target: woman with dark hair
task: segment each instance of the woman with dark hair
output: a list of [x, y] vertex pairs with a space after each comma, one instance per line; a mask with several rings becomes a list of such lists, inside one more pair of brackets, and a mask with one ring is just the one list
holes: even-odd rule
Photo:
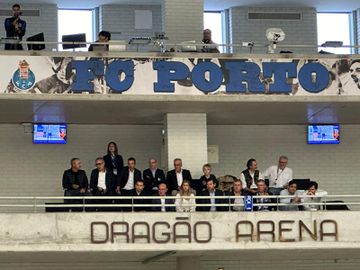
[[105, 166], [108, 170], [112, 170], [115, 176], [116, 174], [117, 178], [121, 177], [122, 172], [124, 164], [123, 165], [123, 160], [122, 156], [118, 154], [118, 148], [115, 142], [111, 142], [108, 144], [107, 151], [107, 155], [104, 156]]

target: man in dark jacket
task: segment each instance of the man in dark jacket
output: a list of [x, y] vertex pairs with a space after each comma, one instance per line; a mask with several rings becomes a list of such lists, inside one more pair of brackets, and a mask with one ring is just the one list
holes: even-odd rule
[[131, 157], [128, 160], [128, 166], [125, 166], [121, 175], [120, 180], [117, 184], [117, 186], [120, 186], [121, 194], [126, 196], [129, 192], [135, 188], [135, 184], [137, 180], [141, 180], [142, 179], [141, 175], [141, 171], [135, 168], [136, 162], [135, 158]]
[[87, 192], [88, 184], [88, 180], [86, 174], [84, 170], [81, 170], [81, 162], [79, 158], [74, 158], [72, 159], [71, 160], [71, 168], [67, 170], [64, 171], [62, 181], [62, 185], [65, 191], [64, 196], [76, 196], [85, 195]]
[[167, 174], [166, 181], [169, 192], [169, 194], [171, 194], [175, 195], [173, 191], [178, 191], [180, 186], [181, 186], [183, 180], [187, 180], [191, 182], [192, 181], [192, 177], [190, 171], [185, 169], [182, 169], [182, 161], [180, 158], [176, 158], [175, 160], [174, 158], [174, 168], [176, 169], [170, 170]]
[[212, 179], [208, 179], [207, 182], [207, 189], [203, 191], [200, 195], [201, 196], [209, 196], [212, 198], [204, 198], [198, 199], [198, 204], [208, 204], [211, 206], [199, 206], [197, 207], [197, 211], [207, 211], [211, 212], [222, 211], [227, 211], [228, 207], [221, 206], [218, 204], [223, 204], [227, 202], [222, 198], [215, 198], [220, 196], [224, 196], [224, 193], [220, 190], [216, 189], [215, 186], [214, 182]]
[[[103, 158], [100, 157], [95, 160], [96, 169], [92, 170], [90, 181], [90, 185], [91, 191], [94, 196], [111, 196], [115, 195], [116, 180], [115, 176], [112, 171], [105, 168], [105, 162]], [[112, 200], [106, 200], [100, 199], [102, 200], [93, 200], [93, 203], [100, 204], [111, 204]], [[97, 210], [107, 211], [112, 209], [103, 207], [101, 208], [94, 208]]]
[[[141, 171], [135, 168], [136, 162], [135, 158], [131, 157], [128, 160], [128, 166], [125, 166], [122, 171], [121, 177], [119, 178], [120, 180], [117, 185], [117, 190], [121, 190], [120, 193], [121, 197], [119, 203], [124, 204], [131, 204], [131, 200], [130, 200], [126, 198], [122, 198], [122, 196], [130, 196], [131, 191], [135, 188], [135, 185], [136, 181], [141, 180]], [[122, 209], [127, 212], [131, 211], [131, 207], [124, 206]]]
[[[64, 196], [85, 196], [89, 195], [87, 190], [88, 188], [88, 180], [85, 171], [81, 170], [81, 162], [79, 158], [72, 158], [71, 161], [71, 168], [64, 171], [62, 181], [62, 185], [64, 189]], [[82, 200], [74, 199], [65, 199], [64, 202], [70, 204], [78, 204], [82, 203]], [[82, 211], [82, 208], [70, 208], [74, 211]]]
[[225, 195], [235, 197], [230, 199], [231, 206], [229, 208], [230, 211], [244, 211], [244, 198], [241, 198], [245, 195], [244, 194], [242, 187], [242, 183], [240, 179], [235, 179], [233, 183], [233, 185], [232, 190], [228, 193]]
[[155, 205], [152, 207], [152, 211], [161, 212], [175, 212], [176, 210], [174, 203], [174, 200], [172, 199], [167, 198], [168, 188], [167, 190], [167, 185], [164, 183], [160, 183], [158, 187], [158, 194], [155, 195], [161, 197], [152, 200], [152, 204]]
[[143, 171], [143, 178], [145, 186], [144, 189], [147, 192], [151, 194], [156, 192], [158, 188], [159, 183], [164, 182], [165, 182], [165, 176], [164, 171], [158, 168], [158, 164], [156, 159], [152, 158], [150, 159], [149, 160], [149, 168]]
[[135, 198], [138, 197], [146, 197], [150, 195], [150, 194], [145, 191], [144, 188], [144, 181], [142, 180], [137, 180], [135, 184], [135, 188], [131, 191], [130, 190], [129, 196], [131, 196], [133, 197], [132, 204], [133, 204], [132, 211], [135, 212], [147, 211], [151, 209], [151, 207], [145, 206], [140, 206], [146, 204], [151, 204], [151, 199], [145, 199]]
[[115, 176], [112, 171], [105, 168], [105, 163], [103, 158], [100, 157], [95, 160], [96, 169], [92, 170], [90, 181], [90, 186], [93, 196], [111, 195], [109, 196], [114, 195], [114, 193], [116, 185], [116, 180]]

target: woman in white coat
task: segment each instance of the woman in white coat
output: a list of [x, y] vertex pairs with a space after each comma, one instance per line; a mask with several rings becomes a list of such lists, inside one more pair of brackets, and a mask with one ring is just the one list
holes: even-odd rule
[[190, 182], [187, 180], [183, 180], [182, 184], [181, 184], [179, 193], [176, 195], [175, 204], [177, 213], [178, 212], [195, 212], [196, 206], [195, 197], [193, 193], [191, 191]]

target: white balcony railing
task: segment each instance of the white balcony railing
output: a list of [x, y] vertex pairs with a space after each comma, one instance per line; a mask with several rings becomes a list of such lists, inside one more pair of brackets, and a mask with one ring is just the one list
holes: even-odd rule
[[[150, 203], [155, 199], [160, 199], [165, 197], [153, 196], [134, 197], [128, 196], [103, 196], [99, 197], [93, 196], [73, 196], [69, 197], [59, 196], [2, 196], [0, 199], [0, 213], [3, 212], [43, 212], [51, 209], [52, 212], [61, 211], [95, 211], [99, 208], [106, 211], [121, 211], [125, 209], [131, 209], [127, 211], [136, 211], [137, 208], [146, 208], [146, 211], [153, 211], [153, 207], [159, 207], [163, 206], [170, 207], [175, 207], [175, 200], [179, 200], [179, 197], [173, 196], [166, 196], [166, 199], [172, 200], [164, 205]], [[360, 205], [360, 195], [329, 195], [318, 197], [315, 196], [301, 195], [301, 202], [291, 205], [300, 207], [300, 209], [305, 206], [312, 208], [311, 210], [327, 211], [330, 210], [349, 210]], [[214, 198], [209, 196], [195, 196], [196, 203], [189, 206], [202, 207], [208, 207], [212, 206], [221, 207], [225, 211], [230, 211], [234, 206], [238, 207], [247, 208], [243, 200], [247, 197], [223, 196], [216, 196], [217, 204], [205, 203], [201, 203], [200, 200]], [[282, 199], [295, 198], [295, 196], [253, 196], [252, 210], [247, 211], [256, 211], [256, 207], [268, 207], [275, 211], [283, 207], [289, 206], [291, 204], [281, 202]], [[234, 203], [235, 198], [241, 199], [241, 203]], [[304, 201], [305, 198], [313, 198], [313, 201]], [[263, 202], [259, 203], [259, 200], [270, 200], [270, 202]], [[106, 201], [106, 203], [99, 203], [102, 201]]]
[[[151, 52], [157, 52], [161, 53], [170, 52], [184, 52], [188, 53], [195, 52], [202, 52], [203, 49], [221, 48], [226, 53], [236, 53], [241, 49], [247, 49], [250, 54], [255, 52], [255, 49], [262, 49], [261, 52], [268, 50], [270, 45], [275, 51], [288, 50], [306, 50], [315, 52], [321, 49], [337, 48], [335, 49], [345, 48], [350, 49], [351, 53], [349, 54], [357, 54], [360, 50], [360, 45], [352, 45], [332, 46], [320, 45], [292, 44], [280, 43], [275, 45], [267, 43], [250, 43], [246, 42], [230, 44], [207, 44], [190, 42], [190, 43], [182, 42], [184, 43], [165, 43], [160, 46], [156, 40], [150, 43], [145, 45], [132, 44], [131, 42], [125, 44], [126, 46], [126, 51], [137, 51], [142, 47], [147, 49], [152, 48]], [[87, 47], [89, 45], [124, 45], [124, 41], [111, 41], [111, 43], [78, 42], [54, 42], [44, 41], [46, 42], [38, 41], [16, 41], [16, 44], [22, 44], [24, 47], [28, 45], [45, 45], [50, 50], [57, 51], [58, 46], [67, 45], [71, 45]], [[0, 48], [7, 43], [12, 43], [15, 42], [4, 39], [0, 39]], [[72, 50], [76, 52], [76, 49]]]

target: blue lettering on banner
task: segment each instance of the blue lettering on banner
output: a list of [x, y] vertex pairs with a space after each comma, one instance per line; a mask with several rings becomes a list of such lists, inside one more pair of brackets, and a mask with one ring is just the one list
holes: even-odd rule
[[329, 76], [329, 71], [322, 65], [318, 63], [307, 63], [300, 69], [299, 74], [299, 81], [302, 87], [307, 91], [311, 93], [318, 93], [324, 90], [329, 84], [330, 77]]
[[170, 93], [175, 91], [175, 87], [172, 81], [176, 81], [183, 80], [187, 79], [190, 73], [189, 69], [184, 63], [175, 61], [154, 61], [153, 64], [153, 69], [158, 71], [158, 81], [154, 83], [154, 92], [170, 92]]
[[93, 92], [94, 90], [94, 86], [92, 81], [94, 80], [95, 76], [99, 76], [103, 75], [104, 69], [104, 65], [103, 61], [96, 60], [84, 61], [77, 60], [73, 60], [70, 64], [71, 64], [71, 68], [75, 70], [76, 74], [74, 80], [72, 84], [72, 90], [74, 93], [85, 92]]
[[[132, 85], [134, 81], [134, 65], [133, 61], [129, 60], [125, 61], [115, 61], [110, 64], [109, 65], [106, 71], [105, 78], [106, 81], [108, 86], [116, 93], [120, 93], [126, 91], [131, 88]], [[120, 79], [122, 73], [126, 74], [125, 75], [125, 79], [121, 82]]]
[[[214, 63], [210, 62], [202, 62], [198, 64], [197, 64], [192, 71], [192, 76], [191, 76], [193, 84], [200, 90], [206, 93], [214, 92], [215, 91], [221, 86], [223, 79], [223, 75], [222, 71], [219, 66]], [[206, 80], [205, 76], [208, 71], [210, 79], [211, 80]]]
[[272, 78], [273, 74], [274, 76], [274, 83], [270, 85], [270, 89], [269, 87], [270, 92], [275, 93], [290, 93], [292, 90], [292, 86], [288, 83], [288, 79], [291, 78], [296, 78], [297, 76], [297, 67], [296, 63], [281, 63], [271, 62], [269, 63], [263, 63], [263, 74], [264, 78]]
[[[257, 64], [250, 62], [225, 62], [225, 66], [229, 73], [230, 82], [226, 86], [226, 92], [231, 93], [243, 93], [247, 91], [254, 93], [262, 93], [266, 90], [264, 86], [260, 80], [260, 75], [261, 71], [259, 66]], [[245, 83], [247, 83], [247, 89]]]
[[[224, 72], [227, 72], [225, 89], [227, 93], [265, 93], [265, 86], [260, 77], [274, 79], [269, 88], [269, 93], [291, 93], [292, 89], [292, 84], [287, 81], [298, 77], [299, 82], [303, 89], [311, 93], [319, 93], [328, 87], [330, 80], [329, 72], [324, 66], [319, 63], [308, 63], [302, 66], [297, 75], [297, 63], [269, 62], [262, 63], [262, 69], [255, 63], [241, 60], [237, 61], [223, 61], [221, 67], [214, 63], [209, 61], [201, 61], [197, 63], [191, 71], [184, 62], [159, 60], [153, 62], [153, 70], [157, 72], [157, 82], [153, 83], [155, 93], [171, 93], [175, 92], [175, 83], [184, 80], [191, 80], [191, 82], [196, 88], [205, 93], [210, 93], [219, 89], [224, 80]], [[72, 84], [72, 91], [76, 93], [85, 91], [88, 92], [93, 92], [94, 87], [93, 80], [98, 76], [105, 76], [106, 83], [112, 89], [114, 93], [120, 93], [126, 91], [131, 88], [134, 82], [134, 62], [131, 60], [116, 60], [109, 64], [104, 73], [104, 62], [101, 60], [73, 60], [70, 64], [76, 75]], [[125, 75], [123, 80], [120, 79], [122, 74]]]

